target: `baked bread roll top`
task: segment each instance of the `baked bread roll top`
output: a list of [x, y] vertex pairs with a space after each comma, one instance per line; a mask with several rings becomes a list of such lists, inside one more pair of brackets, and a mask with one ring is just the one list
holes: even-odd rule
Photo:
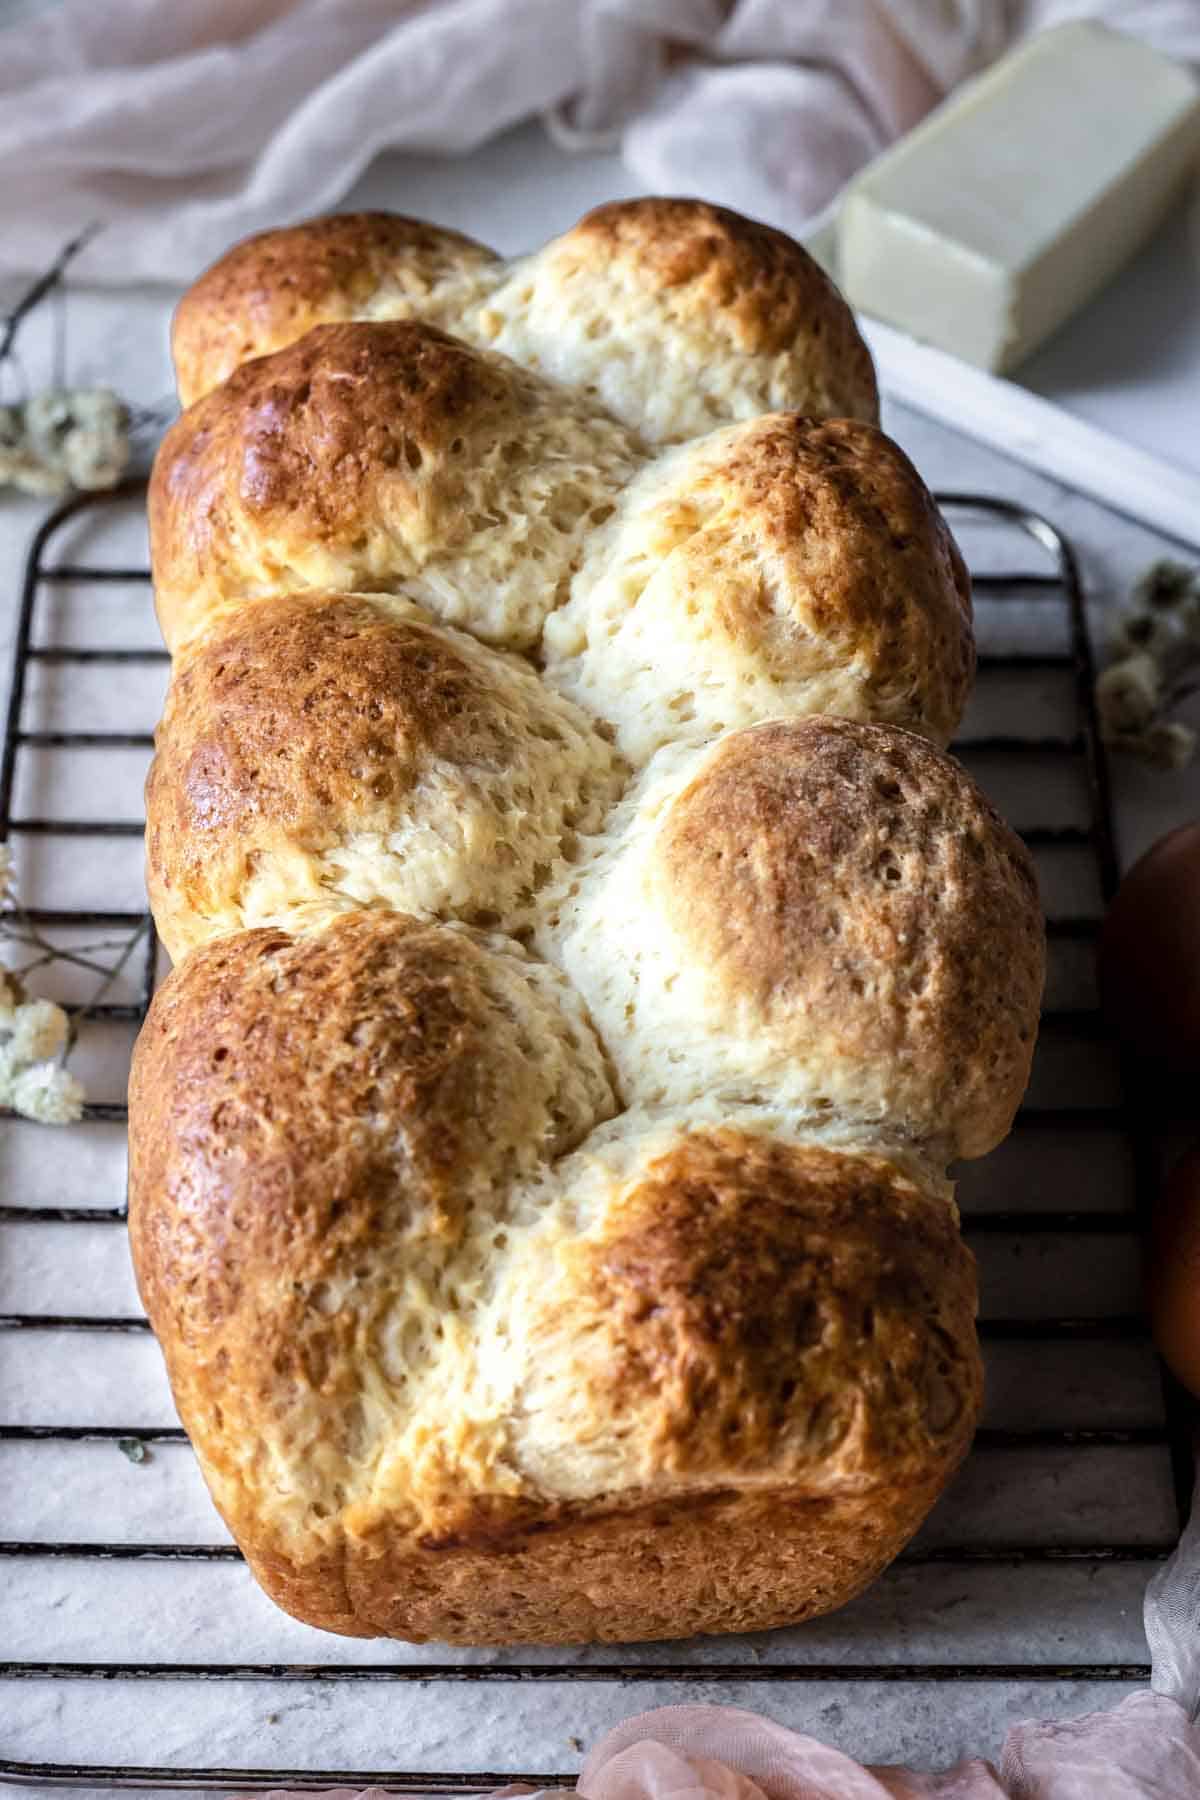
[[504, 648], [525, 648], [537, 642], [546, 614], [564, 594], [588, 533], [645, 455], [633, 437], [586, 397], [542, 381], [504, 358], [474, 349], [422, 323], [322, 325], [278, 355], [246, 364], [170, 428], [156, 457], [149, 498], [152, 558], [159, 623], [172, 651], [193, 636], [221, 604], [304, 588], [405, 590], [446, 620]]
[[845, 301], [805, 249], [784, 234], [703, 201], [644, 198], [602, 205], [538, 252], [507, 264], [462, 235], [388, 214], [364, 213], [323, 218], [250, 238], [227, 253], [184, 295], [174, 319], [172, 345], [181, 398], [188, 406], [221, 383], [244, 361], [282, 349], [318, 324], [358, 319], [425, 319], [476, 345], [490, 346], [598, 398], [611, 414], [650, 442], [677, 442], [731, 421], [777, 410], [877, 421], [878, 401], [872, 362]]
[[911, 463], [893, 442], [871, 425], [775, 414], [721, 431], [660, 456], [630, 482], [611, 519], [590, 537], [567, 603], [547, 619], [545, 639], [548, 678], [615, 726], [621, 751], [637, 764], [666, 743], [705, 738], [774, 716], [826, 713], [899, 724], [945, 743], [959, 722], [973, 678], [975, 665], [969, 577], [949, 529]]
[[[607, 1578], [623, 1591], [622, 1556], [637, 1553], [648, 1506], [703, 1508], [739, 1497], [813, 1508], [814, 1541], [838, 1541], [840, 1565], [792, 1568], [781, 1604], [801, 1611], [866, 1580], [899, 1546], [967, 1445], [981, 1384], [973, 1331], [973, 1265], [946, 1200], [881, 1156], [771, 1141], [753, 1129], [626, 1116], [604, 1125], [615, 1104], [596, 1039], [568, 984], [508, 942], [379, 910], [345, 915], [299, 937], [263, 929], [201, 947], [162, 986], [137, 1049], [131, 1093], [140, 1123], [131, 1164], [131, 1230], [144, 1300], [167, 1357], [176, 1399], [218, 1504], [268, 1589], [304, 1616], [337, 1629], [483, 1641], [500, 1634], [576, 1637]], [[577, 1578], [558, 1576], [559, 1620], [503, 1580], [458, 1584], [475, 1551], [537, 1560], [560, 1531], [582, 1546]], [[670, 1598], [673, 1616], [714, 1624], [710, 1571], [694, 1566]], [[622, 1627], [661, 1615], [666, 1597], [622, 1598]], [[605, 1524], [616, 1514], [630, 1522], [615, 1544]]]
[[181, 659], [169, 691], [146, 789], [148, 889], [160, 935], [174, 960], [208, 938], [259, 924], [299, 925], [309, 914], [382, 902], [404, 912], [521, 929], [532, 922], [537, 894], [561, 869], [577, 833], [598, 831], [624, 783], [624, 766], [590, 720], [518, 659], [484, 649], [465, 634], [438, 625], [418, 606], [390, 596], [309, 593], [275, 597], [218, 614], [207, 634]]
[[371, 317], [398, 319], [421, 317], [438, 324], [441, 296], [453, 296], [474, 282], [492, 286], [502, 277], [503, 265], [491, 250], [458, 232], [396, 214], [375, 211], [331, 215], [253, 235], [231, 248], [185, 292], [172, 321], [171, 346], [181, 404], [186, 408], [225, 381], [242, 363], [286, 347], [317, 325]]
[[983, 1154], [1006, 1134], [1028, 1079], [1044, 974], [1040, 907], [1030, 854], [960, 767], [911, 733], [834, 718], [774, 722], [724, 737], [699, 757], [684, 751], [660, 752], [559, 892], [547, 892], [538, 942], [579, 987], [615, 1062], [623, 1094], [647, 1104], [768, 1104], [818, 1127], [825, 1121], [925, 1154], [935, 1166]]

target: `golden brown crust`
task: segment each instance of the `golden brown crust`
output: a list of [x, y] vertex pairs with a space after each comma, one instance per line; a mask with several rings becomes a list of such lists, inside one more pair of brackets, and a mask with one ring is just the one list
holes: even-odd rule
[[[406, 910], [516, 925], [561, 856], [569, 832], [598, 828], [621, 783], [621, 769], [608, 744], [521, 661], [485, 654], [465, 635], [439, 627], [416, 607], [381, 597], [316, 593], [266, 598], [252, 609], [225, 614], [174, 673], [146, 786], [147, 882], [159, 932], [174, 958], [208, 937], [253, 923], [284, 923], [314, 904], [384, 899]], [[446, 842], [449, 816], [457, 820], [457, 841]]]
[[975, 664], [969, 575], [933, 499], [903, 451], [875, 427], [852, 420], [819, 421], [788, 412], [734, 426], [656, 459], [629, 487], [609, 528], [590, 549], [567, 604], [548, 620], [545, 639], [549, 674], [565, 691], [615, 724], [620, 749], [636, 764], [680, 737], [704, 738], [772, 716], [830, 713], [905, 726], [944, 744], [956, 728], [966, 704]]
[[[280, 354], [241, 365], [224, 386], [187, 411], [167, 433], [156, 455], [149, 496], [151, 547], [159, 621], [169, 645], [179, 644], [218, 603], [247, 591], [263, 590], [275, 564], [275, 588], [299, 542], [338, 552], [358, 536], [371, 499], [401, 513], [418, 511], [430, 483], [425, 458], [437, 453], [439, 470], [459, 430], [505, 403], [510, 390], [499, 370], [476, 353], [426, 325], [322, 325]], [[285, 525], [278, 550], [269, 541], [280, 517]]]
[[[218, 1503], [267, 1591], [292, 1612], [334, 1631], [474, 1642], [629, 1638], [791, 1623], [850, 1599], [907, 1541], [965, 1450], [979, 1407], [973, 1260], [958, 1239], [952, 1211], [879, 1159], [774, 1144], [730, 1130], [682, 1136], [621, 1182], [584, 1235], [548, 1193], [534, 1232], [547, 1241], [553, 1276], [493, 1249], [500, 1337], [472, 1303], [484, 1193], [477, 1136], [503, 1116], [503, 1095], [481, 1091], [473, 1066], [496, 1063], [495, 1027], [475, 1035], [470, 972], [425, 932], [374, 918], [307, 945], [257, 932], [198, 953], [166, 987], [139, 1050], [133, 1090], [143, 1122], [131, 1171], [131, 1228], [144, 1301], [167, 1355], [176, 1397]], [[616, 1490], [594, 1486], [556, 1389], [561, 1384], [628, 1461]], [[404, 1308], [417, 1268], [420, 1289], [456, 1293], [462, 1334], [421, 1335], [422, 1312]], [[403, 1410], [433, 1363], [426, 1423]], [[376, 1022], [392, 1008], [417, 1039], [403, 1043]], [[504, 1265], [532, 1287], [515, 1316]], [[449, 1195], [454, 1182], [475, 1194], [471, 1220]], [[387, 1351], [401, 1328], [403, 1360]]]
[[915, 1487], [817, 1500], [776, 1488], [764, 1494], [713, 1494], [590, 1513], [545, 1511], [537, 1526], [494, 1549], [468, 1542], [418, 1552], [389, 1542], [385, 1534], [321, 1561], [299, 1563], [242, 1539], [252, 1573], [273, 1601], [300, 1620], [343, 1635], [478, 1645], [628, 1642], [768, 1630], [797, 1624], [848, 1604], [886, 1568], [928, 1515], [947, 1476], [940, 1469]]
[[200, 1336], [242, 1299], [246, 1272], [287, 1271], [278, 1344], [302, 1350], [305, 1330], [321, 1343], [333, 1326], [311, 1301], [312, 1285], [416, 1220], [437, 1240], [456, 1236], [473, 1190], [497, 1177], [515, 1151], [494, 1123], [509, 1107], [520, 1051], [504, 1043], [503, 1010], [489, 987], [486, 960], [471, 936], [389, 911], [359, 911], [336, 918], [323, 933], [299, 938], [268, 928], [224, 938], [192, 955], [159, 989], [134, 1058], [130, 1087], [141, 1122], [131, 1183], [131, 1229], [147, 1311], [187, 1337]]
[[[973, 1260], [961, 1242], [942, 1164], [1001, 1135], [1027, 1072], [1040, 974], [1039, 923], [1029, 861], [964, 777], [918, 737], [851, 719], [900, 720], [943, 739], [958, 720], [973, 668], [969, 587], [961, 558], [911, 463], [877, 431], [874, 372], [849, 310], [804, 250], [779, 233], [698, 201], [642, 200], [601, 207], [537, 254], [508, 264], [456, 234], [379, 214], [333, 218], [247, 241], [201, 278], [177, 312], [173, 350], [189, 409], [163, 440], [149, 498], [157, 606], [177, 663], [148, 788], [148, 858], [156, 915], [179, 964], [152, 1005], [130, 1073], [130, 1234], [140, 1289], [206, 1482], [253, 1572], [283, 1607], [331, 1631], [472, 1643], [610, 1641], [790, 1624], [845, 1603], [904, 1546], [965, 1452], [981, 1403]], [[649, 765], [618, 808], [630, 762]]]
[[689, 198], [645, 197], [603, 204], [589, 213], [558, 244], [577, 247], [581, 264], [593, 261], [630, 269], [649, 292], [670, 295], [672, 314], [691, 314], [716, 323], [727, 335], [730, 346], [743, 354], [771, 357], [788, 351], [807, 339], [814, 339], [814, 353], [829, 370], [840, 404], [831, 410], [868, 421], [878, 418], [878, 397], [873, 364], [846, 302], [820, 266], [800, 244], [782, 232], [723, 207]]
[[[296, 941], [269, 929], [224, 939], [189, 958], [161, 987], [137, 1044], [131, 1074], [130, 1237], [141, 1297], [165, 1355], [175, 1397], [217, 1502], [237, 1533], [254, 1524], [230, 1501], [275, 1467], [303, 1458], [308, 1483], [324, 1485], [327, 1509], [344, 1465], [367, 1454], [361, 1374], [364, 1345], [379, 1330], [373, 1284], [363, 1281], [364, 1316], [346, 1301], [375, 1264], [381, 1242], [418, 1246], [436, 1267], [461, 1229], [472, 1190], [495, 1157], [487, 1127], [504, 1058], [490, 1032], [496, 1016], [444, 934], [392, 914], [353, 914], [320, 938]], [[311, 1519], [314, 1553], [320, 1554], [322, 1525]]]
[[729, 440], [730, 453], [715, 464], [711, 478], [733, 516], [751, 517], [766, 554], [779, 558], [784, 572], [772, 632], [763, 634], [762, 607], [743, 604], [727, 628], [732, 639], [758, 636], [774, 673], [786, 677], [797, 630], [819, 639], [826, 662], [855, 662], [874, 718], [919, 729], [945, 743], [960, 721], [975, 673], [970, 579], [960, 552], [931, 494], [901, 448], [873, 426], [850, 419], [819, 421], [788, 414], [772, 416]]
[[1028, 1079], [1043, 983], [1041, 914], [1033, 862], [1027, 850], [959, 767], [913, 734], [839, 719], [818, 718], [764, 725], [727, 738], [669, 812], [656, 851], [656, 884], [689, 958], [711, 973], [713, 988], [743, 1031], [778, 1033], [809, 1063], [830, 1070], [829, 1093], [845, 1104], [844, 1080], [880, 1094], [879, 1110], [916, 1138], [947, 1145], [947, 1158], [982, 1155], [1006, 1134]]
[[[419, 756], [452, 754], [459, 729], [477, 741], [486, 701], [478, 675], [437, 631], [412, 620], [395, 621], [368, 597], [318, 595], [271, 598], [207, 638], [175, 675], [157, 735], [160, 744], [146, 781], [148, 884], [157, 908], [164, 908], [169, 888], [183, 886], [201, 912], [214, 903], [235, 860], [254, 854], [262, 825], [279, 826], [306, 848], [321, 850], [336, 840], [349, 814], [378, 829], [388, 822], [395, 788], [411, 789]], [[471, 746], [497, 756], [494, 721], [488, 720], [494, 742]]]
[[[190, 408], [167, 433], [156, 456], [148, 501], [158, 622], [172, 649], [186, 641], [226, 601], [310, 586], [395, 591], [436, 569], [444, 574], [433, 590], [445, 615], [499, 641], [519, 646], [536, 637], [560, 572], [569, 576], [591, 507], [606, 504], [640, 459], [632, 438], [586, 399], [552, 387], [505, 358], [477, 350], [422, 322], [325, 324], [275, 355], [241, 365], [223, 386]], [[492, 625], [488, 559], [495, 565], [494, 590], [503, 597], [519, 566], [530, 624], [519, 604], [501, 606]], [[470, 554], [482, 597], [475, 602], [461, 561]], [[530, 579], [535, 555], [545, 565]]]
[[613, 1345], [607, 1405], [615, 1392], [626, 1420], [646, 1406], [655, 1410], [654, 1459], [665, 1473], [738, 1483], [790, 1473], [820, 1489], [878, 1486], [882, 1470], [900, 1486], [922, 1481], [936, 1461], [958, 1462], [972, 1431], [981, 1389], [974, 1335], [974, 1261], [959, 1237], [955, 1216], [883, 1160], [759, 1138], [729, 1129], [688, 1136], [652, 1163], [615, 1210], [578, 1281], [582, 1316], [606, 1321]]
[[242, 363], [286, 346], [318, 324], [359, 318], [382, 287], [393, 287], [394, 316], [403, 316], [406, 301], [414, 315], [442, 282], [461, 274], [485, 270], [498, 261], [490, 249], [459, 233], [393, 213], [363, 212], [320, 217], [296, 226], [259, 233], [235, 245], [199, 278], [181, 299], [172, 324], [172, 350], [182, 403], [186, 407], [223, 382]]

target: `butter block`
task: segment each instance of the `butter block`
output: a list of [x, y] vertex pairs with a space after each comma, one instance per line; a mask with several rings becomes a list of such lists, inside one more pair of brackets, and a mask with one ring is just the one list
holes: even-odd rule
[[1158, 225], [1200, 158], [1200, 87], [1191, 72], [1133, 39], [1091, 22], [1071, 22], [1029, 40], [939, 108], [849, 185], [838, 217], [838, 271], [841, 285], [854, 307], [993, 372], [1013, 368], [1108, 281]]

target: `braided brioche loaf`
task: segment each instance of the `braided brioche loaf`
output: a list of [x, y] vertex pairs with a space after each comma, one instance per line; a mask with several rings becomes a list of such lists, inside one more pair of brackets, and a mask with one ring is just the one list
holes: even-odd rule
[[337, 1632], [477, 1643], [638, 1638], [777, 1626], [841, 1605], [883, 1568], [917, 1527], [967, 1448], [981, 1401], [973, 1260], [960, 1241], [947, 1166], [1003, 1138], [1027, 1080], [1042, 980], [1041, 918], [1027, 852], [942, 749], [961, 713], [974, 669], [968, 580], [951, 536], [907, 458], [877, 430], [871, 367], [846, 307], [800, 249], [775, 233], [692, 201], [606, 206], [539, 254], [513, 265], [450, 233], [379, 215], [331, 219], [249, 241], [204, 276], [179, 307], [173, 344], [186, 411], [161, 446], [150, 493], [157, 608], [176, 663], [147, 790], [148, 881], [159, 929], [175, 961], [139, 1039], [131, 1081], [131, 1233], [141, 1291], [211, 1493], [268, 1593], [299, 1617]]

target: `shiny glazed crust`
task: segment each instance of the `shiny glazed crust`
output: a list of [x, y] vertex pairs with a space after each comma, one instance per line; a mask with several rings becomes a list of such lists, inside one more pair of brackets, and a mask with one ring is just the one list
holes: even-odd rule
[[343, 1633], [476, 1643], [608, 1641], [791, 1624], [845, 1603], [899, 1552], [964, 1456], [982, 1403], [973, 1259], [960, 1240], [946, 1165], [1003, 1137], [1027, 1079], [1041, 986], [1042, 937], [1030, 857], [940, 745], [956, 729], [973, 673], [969, 583], [954, 541], [910, 462], [875, 426], [874, 376], [848, 310], [804, 252], [777, 233], [696, 202], [640, 201], [602, 208], [534, 256], [507, 264], [455, 234], [378, 214], [321, 221], [239, 245], [180, 304], [173, 348], [189, 409], [163, 441], [150, 492], [156, 604], [176, 661], [147, 790], [147, 873], [157, 924], [178, 966], [160, 989], [136, 1048], [130, 1087], [130, 1229], [139, 1286], [210, 1492], [265, 1590], [300, 1619]]
[[399, 591], [432, 605], [443, 618], [503, 647], [530, 649], [578, 560], [595, 511], [606, 513], [643, 458], [636, 440], [586, 396], [553, 386], [497, 354], [480, 352], [421, 322], [319, 326], [285, 351], [239, 366], [226, 385], [187, 411], [168, 433], [156, 458], [149, 501], [156, 602], [162, 632], [173, 650], [206, 626], [213, 612], [228, 601], [313, 587]]
[[[172, 324], [172, 351], [181, 402], [186, 407], [223, 382], [240, 364], [288, 345], [317, 325], [365, 317], [434, 317], [429, 304], [442, 287], [460, 278], [498, 279], [501, 266], [493, 252], [456, 232], [391, 213], [366, 212], [319, 217], [300, 226], [261, 232], [237, 244], [197, 280], [180, 301]], [[389, 309], [375, 314], [372, 303], [377, 300]]]

